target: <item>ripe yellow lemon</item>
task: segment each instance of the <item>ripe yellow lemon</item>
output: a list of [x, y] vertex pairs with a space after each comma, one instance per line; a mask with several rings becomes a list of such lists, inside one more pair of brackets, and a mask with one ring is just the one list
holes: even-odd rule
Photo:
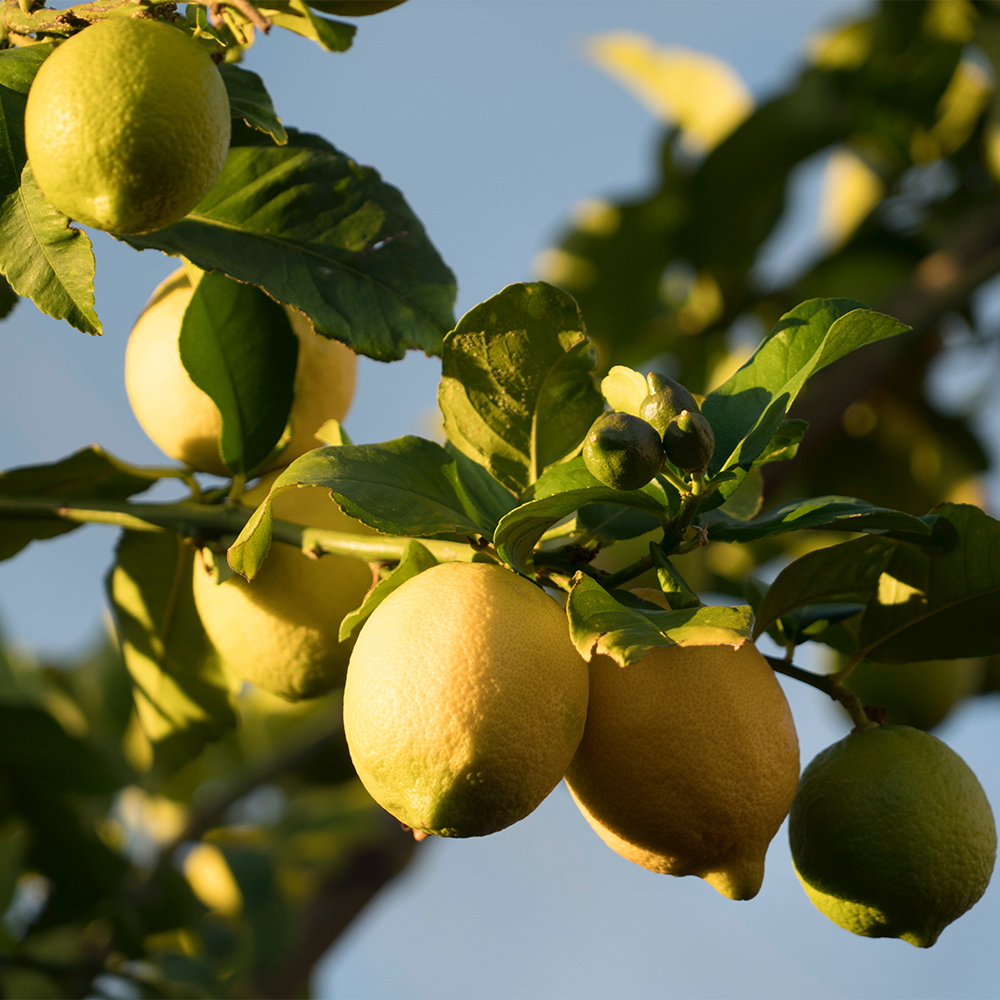
[[856, 934], [873, 937], [897, 937], [924, 948], [932, 946], [944, 928], [975, 904], [988, 886], [995, 860], [997, 841], [992, 811], [980, 784], [965, 762], [938, 738], [912, 727], [887, 725], [853, 733], [821, 752], [805, 769], [789, 816], [789, 835], [794, 867], [811, 901], [832, 921]]
[[[199, 557], [195, 562], [193, 585], [195, 602], [207, 634], [234, 672], [260, 687], [290, 701], [317, 696], [343, 683], [353, 642], [338, 642], [339, 626], [344, 616], [360, 605], [373, 580], [370, 566], [360, 559], [329, 553], [315, 560], [294, 547], [274, 540], [261, 568], [252, 582], [235, 575], [218, 585]], [[274, 517], [324, 529], [373, 535], [373, 530], [342, 513], [324, 487], [303, 487], [280, 494], [273, 503]], [[244, 495], [244, 502], [253, 506], [264, 500], [276, 472]]]
[[[199, 471], [225, 476], [229, 474], [218, 451], [222, 417], [210, 397], [192, 381], [180, 359], [179, 342], [182, 318], [194, 291], [185, 270], [181, 267], [157, 287], [130, 335], [125, 358], [125, 383], [132, 409], [145, 432], [165, 453]], [[291, 413], [292, 438], [277, 460], [282, 466], [322, 443], [313, 434], [329, 419], [343, 420], [354, 393], [357, 357], [346, 345], [316, 334], [306, 316], [296, 310], [285, 307], [300, 344]]]
[[414, 831], [454, 837], [480, 836], [496, 832], [529, 815], [560, 781], [582, 735], [588, 698], [587, 665], [570, 641], [565, 611], [539, 588], [510, 571], [489, 563], [446, 563], [434, 567], [409, 580], [385, 599], [365, 624], [351, 658], [344, 697], [345, 732], [354, 765], [367, 790], [380, 805]]
[[116, 17], [90, 25], [56, 48], [38, 70], [28, 96], [25, 114], [25, 144], [35, 180], [48, 200], [63, 213], [87, 225], [118, 233], [142, 233], [162, 228], [184, 217], [207, 193], [222, 171], [230, 141], [230, 109], [224, 82], [210, 55], [181, 30], [150, 19]]
[[766, 848], [784, 819], [794, 796], [799, 770], [797, 735], [787, 701], [769, 665], [751, 643], [740, 646], [709, 644], [651, 649], [638, 663], [622, 668], [606, 655], [592, 658], [590, 700], [584, 737], [566, 775], [567, 784], [585, 818], [606, 843], [625, 858], [651, 870], [677, 876], [698, 875], [730, 899], [750, 899], [762, 885]]

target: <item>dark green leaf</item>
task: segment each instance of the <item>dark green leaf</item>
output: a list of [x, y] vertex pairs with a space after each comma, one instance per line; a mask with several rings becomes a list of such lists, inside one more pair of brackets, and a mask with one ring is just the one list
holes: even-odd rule
[[605, 405], [592, 375], [597, 359], [576, 303], [568, 294], [542, 282], [511, 285], [467, 313], [445, 340], [442, 355], [442, 377], [437, 396], [448, 438], [460, 451], [481, 464], [514, 493], [520, 494], [548, 468], [574, 452]]
[[656, 543], [650, 543], [650, 551], [657, 574], [658, 583], [672, 610], [696, 608], [702, 605], [699, 597], [675, 567], [662, 547]]
[[398, 566], [375, 586], [366, 596], [361, 606], [355, 611], [346, 616], [341, 623], [339, 637], [341, 643], [354, 635], [375, 609], [388, 595], [409, 579], [437, 564], [437, 560], [425, 547], [415, 540], [411, 540], [407, 545]]
[[[0, 475], [0, 516], [3, 512], [4, 498], [24, 503], [23, 498], [55, 498], [116, 501], [126, 499], [149, 488], [159, 478], [155, 474], [143, 475], [140, 470], [124, 466], [98, 446], [91, 446], [55, 463], [14, 469]], [[55, 518], [19, 518], [2, 520], [3, 530], [0, 536], [0, 559], [7, 559], [14, 555], [32, 540], [49, 538], [75, 529], [78, 524]]]
[[19, 298], [2, 275], [0, 275], [0, 319], [6, 318], [11, 313]]
[[777, 461], [784, 461], [793, 459], [798, 451], [798, 447], [809, 425], [807, 421], [799, 419], [785, 419], [775, 432], [771, 440], [754, 461], [754, 466]]
[[455, 462], [458, 486], [462, 494], [464, 507], [473, 515], [480, 528], [480, 533], [491, 538], [499, 521], [518, 504], [516, 498], [481, 465], [461, 453], [451, 442], [446, 442], [445, 449]]
[[[847, 299], [816, 299], [803, 303], [782, 317], [751, 359], [728, 380], [704, 399], [702, 411], [712, 425], [716, 439], [715, 453], [710, 464], [710, 472], [738, 467], [745, 470], [765, 451], [784, 421], [787, 412], [809, 377], [831, 363], [862, 346], [905, 331], [908, 327], [893, 318], [868, 310], [860, 303]], [[728, 496], [733, 490], [726, 484], [721, 491]]]
[[213, 399], [222, 417], [220, 455], [231, 472], [248, 475], [267, 459], [283, 435], [291, 408], [299, 344], [285, 309], [258, 288], [232, 280], [219, 273], [201, 275], [183, 316], [179, 341], [181, 359], [193, 382]]
[[0, 702], [0, 770], [14, 783], [24, 783], [31, 787], [43, 787], [52, 792], [110, 793], [127, 783], [130, 775], [123, 773], [88, 743], [67, 733], [49, 713], [35, 705]]
[[723, 509], [711, 512], [705, 520], [711, 541], [748, 542], [770, 535], [798, 530], [840, 530], [854, 532], [908, 531], [916, 535], [931, 535], [931, 526], [919, 518], [901, 511], [874, 506], [862, 500], [849, 497], [828, 496], [801, 500], [788, 501], [748, 521], [727, 516]]
[[326, 13], [340, 16], [355, 17], [376, 14], [400, 5], [405, 0], [307, 0], [309, 6]]
[[30, 836], [28, 828], [20, 819], [9, 818], [0, 824], [0, 911], [5, 913], [14, 897], [18, 880], [21, 874]]
[[345, 342], [357, 352], [379, 360], [398, 359], [410, 348], [438, 354], [444, 334], [453, 326], [454, 279], [398, 190], [383, 182], [375, 170], [358, 165], [319, 138], [289, 130], [289, 144], [232, 147], [222, 174], [205, 199], [185, 218], [162, 231], [123, 238], [138, 249], [153, 248], [185, 257], [204, 270], [217, 270], [263, 289], [279, 302], [291, 304], [307, 314], [320, 334]]
[[1000, 523], [976, 507], [962, 504], [943, 504], [932, 512], [937, 515], [935, 531], [947, 532], [955, 540], [952, 548], [944, 554], [904, 544], [898, 545], [877, 581], [876, 591], [861, 619], [859, 646], [866, 656], [882, 661], [898, 662], [993, 655], [1000, 652]]
[[270, 493], [251, 518], [228, 553], [231, 568], [252, 580], [265, 554], [271, 524], [270, 503], [276, 495], [298, 485], [320, 485], [329, 488], [345, 513], [380, 531], [398, 535], [431, 536], [441, 534], [493, 534], [485, 513], [472, 507], [455, 458], [440, 445], [412, 435], [382, 444], [327, 447], [311, 451], [290, 464], [272, 484]]
[[900, 543], [875, 536], [866, 536], [805, 554], [784, 568], [768, 589], [758, 609], [755, 631], [755, 637], [768, 629], [778, 620], [800, 608], [818, 604], [866, 604], [877, 589], [880, 575]]
[[282, 145], [287, 143], [288, 135], [277, 116], [270, 96], [265, 88], [263, 81], [257, 74], [232, 64], [221, 64], [219, 69], [226, 87], [232, 114], [240, 118], [252, 127], [270, 135], [277, 144]]
[[117, 563], [108, 577], [108, 590], [127, 667], [131, 675], [138, 718], [154, 750], [153, 773], [163, 778], [200, 753], [205, 744], [220, 737], [237, 723], [220, 659], [206, 636], [193, 602], [192, 585], [194, 550], [186, 541], [171, 533], [125, 532], [117, 549]]
[[636, 537], [654, 530], [660, 526], [660, 517], [645, 511], [622, 507], [616, 504], [604, 503], [594, 503], [582, 507], [578, 512], [577, 521], [580, 528], [589, 534], [610, 540], [622, 540]]
[[656, 480], [638, 491], [621, 491], [602, 485], [587, 470], [581, 457], [552, 468], [542, 475], [532, 488], [529, 501], [514, 509], [501, 520], [494, 535], [494, 540], [501, 557], [518, 571], [525, 572], [530, 564], [535, 546], [546, 531], [568, 515], [591, 503], [614, 503], [622, 507], [644, 510], [661, 516], [671, 508], [671, 498]]
[[704, 606], [679, 610], [661, 611], [629, 607], [590, 578], [581, 575], [570, 594], [567, 604], [571, 638], [582, 656], [588, 660], [594, 655], [609, 655], [623, 668], [639, 661], [650, 648], [678, 645], [730, 644], [738, 646], [749, 640], [753, 617], [749, 607]]
[[319, 4], [308, 4], [303, 0], [291, 0], [278, 7], [258, 4], [258, 9], [276, 25], [317, 42], [322, 47], [328, 51], [346, 51], [351, 45], [357, 29], [353, 25], [320, 17], [313, 13], [309, 8], [323, 9]]

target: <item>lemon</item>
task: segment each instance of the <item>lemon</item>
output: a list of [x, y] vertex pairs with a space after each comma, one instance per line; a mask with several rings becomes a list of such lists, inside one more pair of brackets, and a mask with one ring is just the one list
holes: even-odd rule
[[936, 737], [914, 728], [888, 725], [854, 732], [821, 752], [805, 769], [789, 816], [789, 834], [794, 867], [811, 901], [832, 921], [856, 934], [872, 937], [897, 937], [924, 948], [932, 946], [944, 928], [975, 904], [987, 888], [995, 861], [997, 838], [992, 812], [978, 780], [962, 759]]
[[910, 663], [888, 663], [862, 661], [856, 665], [844, 682], [844, 686], [859, 696], [864, 704], [884, 707], [885, 721], [927, 730], [939, 725], [959, 702], [980, 691], [986, 666], [982, 659], [922, 660]]
[[536, 585], [492, 563], [444, 563], [419, 574], [390, 594], [365, 623], [351, 658], [344, 697], [344, 728], [353, 763], [367, 790], [380, 805], [414, 831], [458, 838], [494, 833], [529, 815], [560, 781], [582, 735], [588, 698], [587, 665], [570, 641], [565, 612]]
[[230, 143], [230, 110], [225, 85], [209, 54], [177, 28], [149, 19], [115, 17], [88, 26], [55, 49], [38, 70], [28, 96], [24, 120], [26, 149], [36, 182], [53, 206], [81, 223], [118, 233], [141, 233], [162, 228], [184, 217], [207, 194], [222, 170]]
[[664, 455], [659, 434], [645, 420], [627, 413], [607, 413], [598, 418], [588, 431], [583, 448], [583, 456], [586, 467], [599, 482], [614, 489], [633, 490], [646, 485], [663, 466]]
[[762, 884], [766, 848], [781, 824], [794, 797], [799, 768], [797, 735], [787, 701], [769, 665], [750, 642], [738, 648], [723, 643], [653, 648], [638, 663], [622, 668], [606, 655], [592, 658], [590, 700], [584, 737], [565, 778], [584, 817], [606, 843], [623, 857], [657, 873], [700, 876], [726, 897], [752, 899]]
[[[371, 569], [363, 560], [337, 554], [326, 554], [318, 559], [307, 557], [300, 549], [274, 540], [259, 572], [251, 583], [236, 575], [217, 585], [201, 558], [195, 560], [193, 584], [195, 603], [209, 638], [235, 673], [271, 693], [291, 701], [317, 696], [343, 683], [353, 642], [338, 642], [340, 620], [360, 605], [373, 580]], [[371, 534], [373, 530], [342, 513], [323, 486], [297, 488], [278, 495], [272, 504], [275, 518], [336, 531]], [[277, 471], [243, 496], [247, 505], [258, 505], [266, 495]]]
[[[161, 283], [155, 290], [129, 337], [125, 362], [125, 384], [135, 416], [149, 437], [167, 454], [197, 470], [223, 476], [229, 475], [220, 455], [221, 414], [209, 396], [192, 381], [182, 363], [178, 349], [182, 318], [194, 291], [186, 272], [181, 267]], [[276, 461], [285, 464], [322, 443], [313, 434], [329, 419], [343, 420], [354, 393], [357, 356], [345, 345], [316, 334], [304, 314], [286, 307], [299, 347], [291, 413], [292, 437]]]
[[683, 385], [659, 373], [652, 372], [646, 377], [650, 393], [641, 401], [638, 416], [650, 423], [661, 437], [667, 429], [668, 424], [684, 410], [691, 412], [700, 412], [696, 399]]

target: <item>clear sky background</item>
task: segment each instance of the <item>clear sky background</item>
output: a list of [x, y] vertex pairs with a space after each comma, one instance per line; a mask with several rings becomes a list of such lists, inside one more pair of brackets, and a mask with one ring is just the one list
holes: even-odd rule
[[[281, 31], [257, 43], [246, 64], [263, 75], [284, 123], [319, 133], [402, 189], [460, 282], [458, 315], [511, 282], [531, 278], [533, 258], [553, 239], [575, 201], [639, 190], [650, 180], [659, 127], [635, 99], [585, 61], [584, 41], [594, 34], [628, 27], [659, 41], [711, 52], [731, 62], [759, 98], [774, 90], [802, 61], [804, 40], [813, 30], [866, 7], [855, 0], [672, 0], [410, 0], [400, 8], [361, 22], [354, 49], [336, 56]], [[701, 880], [654, 875], [616, 856], [590, 831], [562, 786], [527, 820], [488, 839], [425, 842], [407, 873], [383, 892], [329, 953], [316, 978], [317, 997], [804, 997], [1000, 997], [1000, 890], [996, 886], [928, 952], [899, 942], [852, 937], [814, 910], [792, 874], [784, 828], [773, 841], [763, 891], [751, 902], [727, 901]], [[155, 252], [137, 253], [102, 233], [93, 234], [98, 261], [97, 304], [106, 335], [95, 340], [42, 316], [26, 302], [0, 328], [0, 468], [54, 460], [94, 441], [139, 464], [163, 462], [129, 411], [121, 374], [126, 337], [151, 290], [177, 263]], [[0, 563], [0, 620], [11, 638], [47, 653], [71, 653], [99, 633], [102, 604], [101, 581], [110, 561], [115, 532], [91, 526]], [[434, 409], [439, 362], [413, 354], [392, 366], [363, 361], [357, 399], [345, 424], [355, 441], [376, 441], [423, 429]], [[998, 697], [959, 710], [938, 733], [972, 765], [995, 806], [1000, 804]], [[848, 727], [820, 693], [790, 680], [785, 684], [798, 725], [804, 764]], [[809, 184], [805, 184], [801, 210], [772, 259], [792, 256], [809, 236]]]

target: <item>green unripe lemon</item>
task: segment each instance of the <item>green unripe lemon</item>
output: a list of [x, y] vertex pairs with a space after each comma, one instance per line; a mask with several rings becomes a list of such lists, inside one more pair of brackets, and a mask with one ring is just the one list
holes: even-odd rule
[[609, 413], [598, 418], [590, 428], [583, 447], [583, 456], [586, 466], [593, 476], [606, 486], [621, 490], [636, 490], [647, 484], [662, 467], [664, 455], [660, 437], [650, 424], [638, 417], [623, 413]]
[[79, 222], [116, 233], [142, 233], [166, 227], [186, 215], [207, 194], [223, 168], [230, 141], [230, 110], [225, 84], [210, 55], [182, 31], [162, 22], [135, 17], [113, 17], [85, 28], [57, 47], [39, 68], [28, 96], [24, 121], [26, 150], [36, 183], [53, 206]]
[[683, 411], [698, 412], [700, 409], [693, 395], [682, 385], [666, 376], [651, 372], [646, 378], [650, 391], [640, 405], [639, 416], [651, 424], [658, 433], [662, 436], [671, 420]]
[[992, 811], [978, 780], [963, 760], [938, 738], [912, 727], [887, 725], [852, 733], [820, 753], [803, 772], [789, 816], [789, 835], [794, 868], [813, 904], [839, 926], [863, 936], [901, 938], [918, 947], [931, 947], [945, 927], [975, 905], [988, 885], [995, 861], [997, 841]]
[[698, 472], [705, 469], [713, 454], [715, 445], [714, 433], [708, 421], [700, 412], [684, 410], [669, 422], [663, 436], [663, 448], [668, 459], [681, 470], [689, 472]]

